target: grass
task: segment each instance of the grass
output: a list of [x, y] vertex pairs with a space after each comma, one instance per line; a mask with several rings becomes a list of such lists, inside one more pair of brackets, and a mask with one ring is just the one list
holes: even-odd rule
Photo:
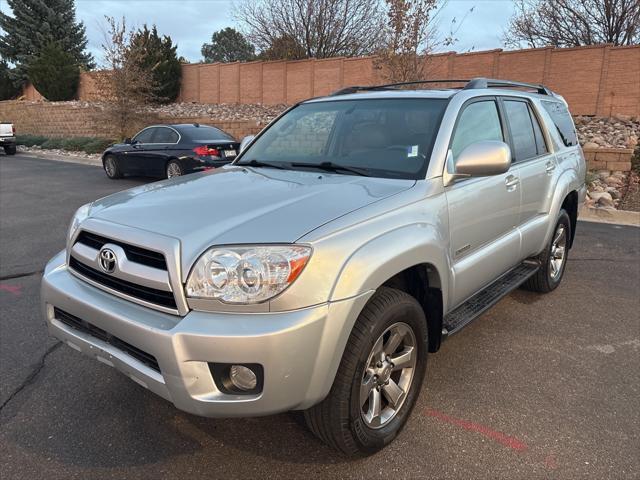
[[58, 138], [51, 138], [43, 136], [26, 134], [28, 135], [17, 135], [17, 143], [28, 147], [39, 146], [43, 149], [60, 149], [69, 151], [84, 152], [88, 154], [102, 153], [106, 148], [115, 141], [112, 140], [94, 137], [80, 137]]

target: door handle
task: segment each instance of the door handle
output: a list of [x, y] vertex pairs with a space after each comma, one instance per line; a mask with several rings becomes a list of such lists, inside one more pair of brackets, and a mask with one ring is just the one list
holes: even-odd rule
[[555, 170], [556, 166], [554, 162], [552, 161], [548, 161], [545, 165], [545, 167], [547, 174], [550, 174]]
[[518, 177], [513, 175], [510, 175], [505, 178], [505, 185], [508, 191], [510, 192], [515, 190], [516, 189], [519, 182], [519, 178]]

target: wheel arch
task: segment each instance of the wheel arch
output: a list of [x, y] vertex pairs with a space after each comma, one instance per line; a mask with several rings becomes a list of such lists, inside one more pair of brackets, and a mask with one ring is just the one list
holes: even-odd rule
[[446, 309], [448, 296], [448, 266], [446, 241], [440, 235], [437, 228], [428, 224], [414, 224], [383, 234], [364, 245], [349, 258], [341, 272], [330, 296], [331, 300], [353, 297], [367, 291], [373, 291], [385, 285], [404, 291], [417, 299], [424, 309], [428, 324], [430, 351], [437, 351], [440, 345], [443, 313]]

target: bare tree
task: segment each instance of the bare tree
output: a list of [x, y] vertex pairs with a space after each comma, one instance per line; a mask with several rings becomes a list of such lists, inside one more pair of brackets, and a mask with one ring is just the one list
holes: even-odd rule
[[388, 82], [402, 82], [419, 80], [427, 77], [429, 64], [427, 54], [438, 48], [452, 45], [456, 40], [455, 36], [467, 15], [473, 11], [473, 7], [463, 16], [462, 21], [452, 20], [448, 34], [443, 37], [438, 30], [438, 18], [443, 7], [447, 5], [448, 0], [385, 0], [387, 11], [387, 19], [375, 66], [382, 71], [382, 75]]
[[548, 46], [569, 47], [607, 43], [618, 45], [631, 45], [640, 43], [640, 0], [516, 0], [516, 10], [504, 35], [505, 45], [519, 48], [523, 46], [536, 47]]
[[99, 93], [99, 98], [106, 103], [106, 111], [119, 136], [123, 138], [132, 133], [132, 129], [140, 122], [140, 109], [147, 103], [156, 100], [154, 93], [156, 89], [152, 69], [145, 67], [145, 52], [141, 42], [131, 42], [135, 35], [135, 30], [127, 30], [125, 18], [119, 21], [111, 17], [106, 17], [107, 29], [105, 33], [105, 41], [102, 46], [104, 57], [104, 70], [94, 76]]
[[248, 38], [263, 52], [282, 42], [283, 37], [293, 43], [301, 46], [307, 58], [326, 58], [338, 56], [358, 56], [373, 53], [379, 44], [384, 22], [384, 16], [379, 0], [242, 0], [235, 10], [235, 17], [244, 25]]

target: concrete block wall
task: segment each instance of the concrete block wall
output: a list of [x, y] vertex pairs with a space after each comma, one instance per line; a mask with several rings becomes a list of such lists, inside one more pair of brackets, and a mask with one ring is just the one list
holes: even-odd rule
[[634, 152], [633, 149], [603, 148], [592, 149], [583, 149], [586, 161], [590, 170], [630, 171], [631, 169], [631, 160]]

